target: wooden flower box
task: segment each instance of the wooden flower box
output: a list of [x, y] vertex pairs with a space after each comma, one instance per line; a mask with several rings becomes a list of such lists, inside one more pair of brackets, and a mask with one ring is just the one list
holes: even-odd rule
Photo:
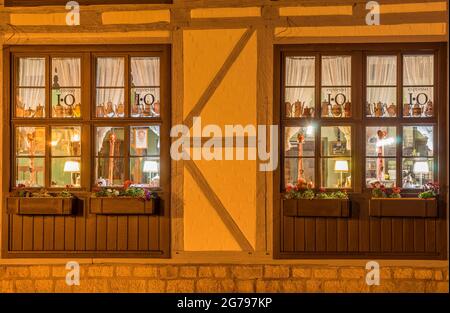
[[74, 213], [75, 204], [76, 198], [60, 197], [7, 197], [7, 211], [9, 214], [32, 215], [70, 215]]
[[347, 199], [284, 199], [282, 201], [283, 211], [285, 216], [310, 217], [350, 217], [349, 200]]
[[436, 199], [405, 198], [374, 198], [370, 199], [369, 208], [369, 215], [373, 217], [437, 217], [438, 213], [437, 203]]
[[115, 215], [153, 215], [157, 213], [159, 201], [158, 199], [144, 200], [144, 199], [128, 197], [90, 197], [90, 213], [94, 214]]

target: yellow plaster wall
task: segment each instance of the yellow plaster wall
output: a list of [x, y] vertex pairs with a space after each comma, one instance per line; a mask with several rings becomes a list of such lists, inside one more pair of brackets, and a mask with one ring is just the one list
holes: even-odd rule
[[142, 24], [160, 22], [170, 22], [170, 10], [141, 10], [139, 11], [126, 11], [114, 12], [116, 11], [106, 12], [102, 13], [102, 22], [104, 25], [117, 24]]
[[[256, 105], [257, 37], [254, 33], [200, 114], [202, 125], [215, 124], [219, 126], [224, 130], [223, 126], [230, 124], [256, 125]], [[247, 149], [245, 149], [245, 160], [239, 161], [194, 161], [208, 182], [250, 243], [254, 246], [256, 239], [256, 161], [247, 159]], [[188, 114], [223, 64], [245, 30], [241, 29], [226, 29], [222, 30], [197, 30], [184, 32], [184, 117]], [[222, 226], [217, 226], [218, 215], [208, 203], [200, 209], [199, 199], [204, 197], [202, 193], [188, 175], [185, 179], [184, 190], [185, 199], [184, 208], [184, 250], [232, 250], [239, 249], [229, 231]], [[208, 224], [199, 234], [199, 224]], [[205, 236], [214, 240], [204, 240]]]

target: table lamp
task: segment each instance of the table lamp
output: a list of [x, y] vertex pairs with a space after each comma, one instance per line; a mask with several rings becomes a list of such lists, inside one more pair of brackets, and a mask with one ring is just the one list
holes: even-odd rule
[[75, 175], [75, 179], [72, 178], [74, 178], [73, 174], [75, 173], [79, 173], [80, 171], [80, 163], [77, 161], [66, 161], [64, 165], [64, 172], [69, 172], [71, 175], [71, 184], [75, 186], [75, 185], [79, 185], [77, 183], [77, 178]]
[[336, 161], [335, 162], [335, 166], [334, 168], [335, 172], [339, 172], [340, 174], [340, 181], [338, 184], [339, 187], [344, 187], [343, 178], [343, 173], [349, 171], [349, 167], [348, 162], [347, 160], [338, 160]]
[[419, 174], [420, 180], [420, 184], [422, 187], [423, 183], [423, 174], [428, 174], [429, 172], [429, 166], [427, 161], [418, 161], [416, 162], [415, 162], [413, 167], [413, 171], [415, 174]]

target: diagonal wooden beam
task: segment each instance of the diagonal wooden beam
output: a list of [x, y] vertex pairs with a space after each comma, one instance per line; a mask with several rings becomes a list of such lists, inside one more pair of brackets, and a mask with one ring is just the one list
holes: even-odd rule
[[193, 117], [199, 116], [201, 112], [216, 90], [224, 78], [227, 73], [238, 57], [251, 37], [254, 32], [254, 28], [249, 27], [241, 37], [227, 58], [224, 63], [208, 86], [205, 90], [201, 96], [198, 101], [189, 113], [184, 120], [183, 124], [190, 128], [192, 127], [193, 121]]
[[225, 207], [222, 203], [219, 198], [210, 186], [205, 178], [199, 169], [192, 160], [184, 161], [186, 167], [202, 191], [209, 202], [216, 211], [223, 222], [238, 243], [242, 250], [247, 251], [254, 251], [252, 246]]

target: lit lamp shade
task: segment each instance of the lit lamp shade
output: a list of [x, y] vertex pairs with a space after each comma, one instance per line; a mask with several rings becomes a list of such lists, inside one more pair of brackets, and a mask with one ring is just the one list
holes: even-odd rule
[[413, 172], [416, 173], [422, 173], [426, 174], [429, 173], [429, 167], [428, 162], [424, 161], [419, 161], [414, 163]]
[[80, 172], [80, 163], [76, 161], [66, 161], [64, 165], [64, 172]]
[[156, 161], [146, 161], [144, 162], [143, 171], [145, 172], [149, 172], [151, 173], [158, 172], [158, 165]]
[[334, 170], [338, 172], [347, 172], [349, 171], [349, 167], [348, 162], [347, 160], [337, 160], [335, 163], [335, 165]]

